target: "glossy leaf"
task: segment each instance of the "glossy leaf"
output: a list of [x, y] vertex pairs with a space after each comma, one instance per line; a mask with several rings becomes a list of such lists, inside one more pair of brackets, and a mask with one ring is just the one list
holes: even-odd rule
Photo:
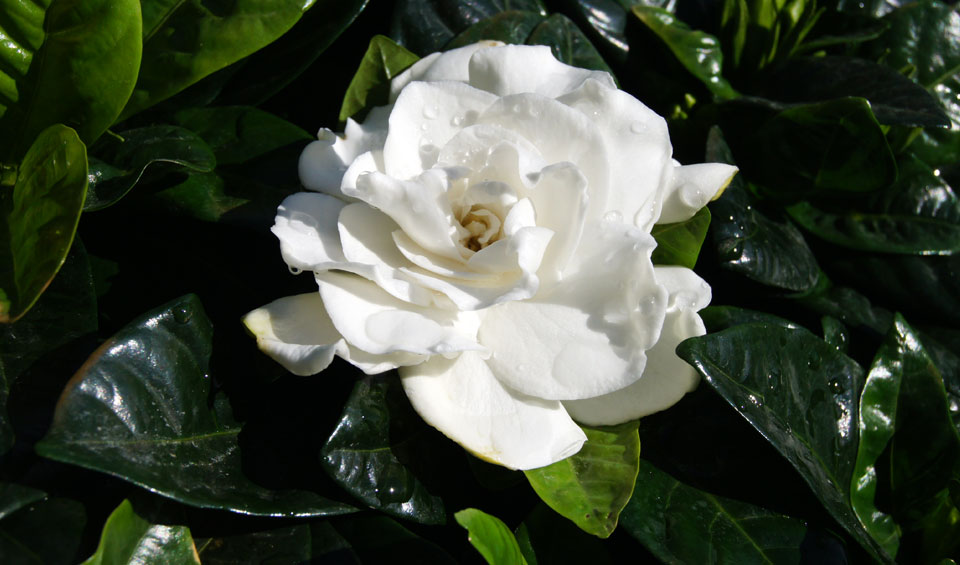
[[860, 54], [873, 59], [882, 59], [885, 64], [897, 70], [913, 67], [917, 69], [917, 82], [926, 87], [932, 87], [960, 71], [960, 16], [953, 7], [935, 0], [923, 0], [916, 2], [906, 3], [890, 13], [884, 19], [889, 25], [888, 30], [876, 40], [864, 45]]
[[783, 318], [764, 312], [731, 306], [711, 305], [697, 313], [702, 319], [709, 333], [717, 332], [738, 325], [750, 323], [765, 323], [795, 329], [801, 326]]
[[945, 180], [940, 171], [931, 169], [928, 165], [912, 154], [902, 155], [898, 162], [899, 174], [898, 182], [888, 191], [879, 196], [877, 203], [870, 206], [871, 211], [936, 219], [960, 225], [960, 200], [954, 190]]
[[645, 460], [641, 460], [635, 493], [622, 513], [622, 527], [664, 563], [788, 563], [801, 561], [801, 545], [808, 530], [804, 521], [757, 506], [729, 498], [718, 496], [682, 483]]
[[534, 490], [547, 505], [576, 524], [585, 531], [602, 538], [610, 537], [616, 527], [619, 515], [632, 494], [637, 474], [640, 447], [636, 421], [615, 426], [584, 429], [588, 439], [579, 452], [565, 459], [544, 467], [524, 472]]
[[862, 14], [849, 13], [841, 11], [827, 10], [821, 16], [814, 27], [799, 48], [801, 53], [814, 53], [825, 48], [835, 46], [848, 46], [878, 38], [886, 31], [888, 24], [883, 20]]
[[331, 477], [346, 490], [369, 506], [396, 516], [430, 524], [441, 524], [445, 522], [445, 511], [442, 499], [430, 493], [418, 479], [413, 470], [401, 461], [417, 462], [417, 452], [411, 452], [410, 444], [425, 430], [408, 401], [395, 374], [366, 377], [357, 383], [347, 402], [340, 420], [321, 452], [324, 467]]
[[177, 526], [153, 524], [136, 514], [129, 500], [124, 500], [110, 516], [105, 523], [97, 551], [82, 565], [106, 565], [123, 563], [152, 564], [178, 563], [179, 564], [200, 563], [190, 531], [186, 526]]
[[[621, 63], [626, 61], [629, 50], [629, 44], [626, 36], [627, 22], [634, 19], [629, 6], [640, 2], [629, 0], [622, 2], [616, 0], [552, 0], [550, 4], [551, 10], [565, 14], [582, 29], [598, 48], [612, 61]], [[672, 3], [668, 1], [664, 2], [642, 2], [648, 5], [663, 4], [658, 7], [667, 8]]]
[[[743, 177], [739, 173], [733, 179], [720, 198], [709, 204], [712, 216], [711, 230], [721, 266], [763, 284], [795, 291], [802, 291], [813, 287], [819, 275], [819, 268], [815, 257], [807, 245], [801, 233], [789, 222], [776, 222], [770, 219], [758, 209], [756, 200], [751, 194]], [[735, 164], [729, 149], [717, 128], [709, 134], [706, 157], [707, 161]]]
[[294, 25], [315, 0], [279, 0], [268, 2], [260, 0], [241, 0], [202, 4], [164, 0], [141, 0], [143, 16], [143, 52], [142, 63], [134, 92], [123, 111], [123, 117], [128, 117], [173, 95], [206, 76], [257, 51], [277, 39]]
[[112, 474], [157, 493], [194, 506], [224, 509], [247, 514], [281, 516], [306, 516], [340, 514], [353, 509], [310, 492], [289, 490], [275, 491], [257, 485], [244, 475], [238, 441], [240, 427], [233, 419], [228, 402], [221, 394], [211, 399], [209, 372], [212, 328], [197, 297], [189, 295], [149, 312], [124, 328], [101, 346], [67, 385], [58, 404], [49, 432], [36, 446], [36, 451], [45, 457]]
[[217, 166], [240, 164], [273, 151], [292, 145], [297, 145], [298, 149], [314, 138], [310, 134], [298, 127], [270, 113], [248, 106], [193, 108], [182, 110], [176, 114], [175, 119], [178, 124], [199, 135], [214, 152]]
[[891, 185], [896, 179], [896, 165], [882, 129], [874, 116], [869, 102], [862, 98], [842, 98], [822, 102], [784, 108], [768, 101], [743, 99], [726, 103], [721, 107], [720, 122], [744, 175], [763, 186], [772, 194], [782, 196], [860, 192], [872, 192]]
[[933, 96], [920, 86], [895, 70], [871, 61], [853, 57], [827, 56], [817, 57], [791, 58], [768, 79], [768, 89], [763, 95], [780, 102], [793, 103], [823, 101], [835, 98], [858, 97], [867, 99], [878, 123], [925, 127], [937, 127], [948, 126], [950, 121]]
[[0, 523], [0, 553], [5, 563], [41, 563], [55, 565], [71, 565], [79, 562], [77, 552], [80, 547], [86, 519], [86, 515], [83, 505], [76, 501], [64, 498], [50, 498], [37, 501], [5, 517]]
[[216, 157], [201, 137], [187, 129], [170, 125], [158, 125], [122, 131], [117, 138], [107, 140], [96, 147], [98, 158], [91, 158], [89, 175], [90, 183], [88, 198], [84, 206], [85, 211], [93, 211], [105, 208], [119, 201], [136, 185], [143, 180], [174, 170], [205, 172], [212, 171], [217, 164]]
[[243, 61], [241, 68], [228, 79], [216, 100], [217, 105], [260, 104], [281, 90], [310, 67], [313, 62], [344, 32], [367, 5], [368, 0], [315, 0], [314, 4], [288, 32], [267, 47], [256, 52]]
[[0, 52], [0, 131], [6, 132], [0, 139], [0, 162], [18, 161], [44, 129], [58, 123], [71, 125], [85, 143], [92, 143], [117, 118], [132, 92], [141, 59], [141, 17], [139, 0], [109, 0], [67, 1], [41, 0], [36, 2], [3, 2], [3, 9], [6, 15], [0, 22], [0, 34], [4, 39]]
[[529, 45], [546, 45], [552, 48], [554, 56], [559, 60], [573, 66], [613, 73], [598, 51], [575, 23], [562, 14], [553, 14], [534, 29], [525, 42]]
[[495, 40], [510, 44], [523, 44], [537, 25], [544, 21], [544, 17], [537, 12], [517, 11], [513, 10], [500, 13], [471, 25], [448, 42], [444, 48], [451, 49], [472, 44], [482, 40]]
[[456, 522], [468, 531], [468, 539], [471, 543], [490, 565], [526, 564], [526, 561], [513, 534], [501, 520], [491, 515], [474, 508], [468, 508], [455, 513]]
[[570, 521], [556, 513], [542, 502], [536, 506], [515, 531], [518, 544], [527, 562], [533, 565], [557, 563], [590, 563], [594, 565], [605, 565], [612, 562], [610, 554], [604, 541], [583, 531]]
[[846, 354], [849, 346], [850, 336], [846, 326], [839, 320], [831, 316], [823, 316], [821, 319], [821, 326], [823, 333], [824, 341], [833, 346], [840, 352]]
[[822, 272], [815, 287], [804, 293], [797, 294], [792, 297], [807, 307], [820, 314], [834, 317], [843, 323], [859, 329], [868, 331], [878, 336], [884, 335], [892, 323], [893, 313], [888, 310], [873, 305], [868, 298], [851, 288], [834, 285]]
[[651, 233], [658, 243], [652, 254], [652, 260], [654, 264], [669, 265], [678, 265], [693, 269], [696, 263], [711, 220], [711, 215], [708, 208], [704, 207], [688, 220], [676, 223], [655, 225]]
[[737, 93], [722, 75], [723, 55], [717, 38], [704, 32], [692, 30], [684, 23], [664, 9], [636, 4], [632, 9], [634, 14], [640, 21], [663, 41], [677, 59], [690, 73], [703, 82], [710, 92], [722, 99], [736, 98]]
[[788, 208], [791, 217], [811, 233], [840, 246], [864, 251], [913, 255], [949, 255], [960, 251], [960, 225], [932, 218], [887, 214], [868, 214], [853, 212], [842, 215], [828, 213], [817, 209], [804, 201]]
[[346, 91], [340, 112], [340, 120], [343, 121], [375, 106], [388, 103], [390, 80], [396, 76], [419, 59], [415, 54], [385, 36], [378, 35], [373, 37], [357, 71]]
[[808, 331], [767, 324], [744, 324], [716, 333], [682, 342], [677, 350], [678, 355], [696, 368], [709, 384], [778, 450], [800, 473], [824, 506], [850, 534], [876, 558], [886, 560], [890, 559], [861, 527], [849, 503], [849, 486], [856, 454], [858, 413], [857, 398], [863, 382], [863, 371], [857, 363]]
[[960, 159], [960, 76], [955, 75], [946, 79], [931, 89], [932, 93], [951, 120], [950, 128], [925, 128], [909, 147], [910, 151], [915, 154], [931, 168], [938, 169], [955, 165]]
[[395, 3], [389, 36], [396, 39], [398, 43], [420, 56], [441, 50], [455, 36], [470, 26], [505, 11], [522, 11], [538, 13], [545, 17], [547, 14], [540, 0], [400, 0]]
[[718, 35], [722, 42], [728, 61], [728, 68], [742, 76], [747, 76], [787, 58], [795, 51], [811, 30], [823, 11], [814, 0], [797, 0], [786, 2], [772, 2], [768, 0], [725, 0], [722, 7]]
[[46, 498], [46, 493], [37, 489], [14, 483], [4, 482], [0, 482], [0, 521], [22, 508], [23, 508]]
[[74, 237], [86, 193], [87, 183], [86, 150], [75, 131], [62, 125], [56, 125], [42, 131], [23, 159], [12, 194], [8, 189], [0, 195], [0, 212], [6, 233], [0, 239], [0, 322], [8, 323], [17, 320], [26, 313], [50, 283], [64, 262]]

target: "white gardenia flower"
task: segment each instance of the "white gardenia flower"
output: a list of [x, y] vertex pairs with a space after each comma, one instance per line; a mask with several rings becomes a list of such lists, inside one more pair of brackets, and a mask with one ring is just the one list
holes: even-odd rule
[[680, 165], [674, 159], [665, 121], [631, 95], [617, 89], [610, 74], [571, 67], [556, 60], [548, 47], [483, 42], [422, 59], [391, 82], [391, 105], [373, 109], [361, 125], [349, 119], [342, 137], [324, 129], [300, 156], [300, 177], [308, 191], [292, 195], [280, 205], [273, 229], [290, 269], [314, 272], [320, 292], [283, 298], [247, 314], [245, 321], [262, 350], [298, 376], [323, 371], [336, 354], [369, 374], [398, 368], [404, 388], [415, 410], [429, 423], [479, 457], [514, 469], [540, 468], [578, 452], [586, 438], [577, 423], [610, 426], [668, 408], [696, 386], [699, 376], [673, 352], [680, 341], [706, 332], [697, 312], [710, 302], [710, 287], [688, 268], [652, 265], [653, 224], [686, 221], [724, 188], [737, 170], [725, 164]]

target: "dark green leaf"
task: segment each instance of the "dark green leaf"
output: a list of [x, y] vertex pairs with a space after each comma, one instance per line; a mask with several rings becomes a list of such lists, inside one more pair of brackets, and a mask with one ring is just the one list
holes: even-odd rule
[[[813, 287], [818, 278], [819, 270], [816, 259], [799, 231], [789, 222], [778, 223], [768, 218], [756, 206], [757, 202], [750, 192], [742, 176], [738, 174], [733, 179], [720, 198], [710, 204], [711, 216], [711, 230], [721, 266], [764, 284], [795, 291], [802, 291]], [[714, 129], [708, 138], [707, 161], [734, 164], [732, 156], [718, 129]]]
[[886, 22], [874, 17], [831, 10], [826, 10], [818, 20], [816, 25], [799, 48], [801, 52], [812, 53], [827, 47], [838, 46], [848, 47], [851, 45], [875, 39], [884, 33], [888, 26]]
[[778, 325], [788, 328], [799, 328], [800, 326], [790, 321], [768, 313], [730, 306], [714, 306], [710, 305], [698, 313], [702, 319], [709, 333], [720, 331], [738, 325], [750, 323], [765, 323], [773, 325]]
[[41, 132], [24, 157], [20, 166], [15, 187], [0, 194], [0, 214], [4, 215], [1, 233], [5, 240], [0, 242], [0, 322], [12, 322], [24, 315], [50, 283], [64, 262], [73, 240], [86, 194], [87, 182], [86, 149], [74, 130], [62, 125], [54, 125]]
[[395, 6], [389, 35], [414, 53], [422, 56], [441, 50], [455, 36], [470, 26], [505, 11], [522, 11], [538, 13], [544, 16], [548, 14], [539, 0], [399, 0]]
[[523, 44], [530, 35], [534, 28], [544, 21], [544, 17], [540, 13], [521, 11], [505, 11], [471, 25], [447, 43], [444, 49], [452, 49], [472, 44], [482, 40], [495, 40], [510, 44]]
[[[15, 442], [15, 433], [8, 413], [7, 406], [9, 395], [9, 387], [10, 383], [6, 375], [6, 371], [2, 362], [0, 365], [0, 457], [12, 448]], [[0, 518], [2, 518], [2, 511], [0, 511]]]
[[79, 562], [77, 552], [81, 544], [81, 539], [86, 521], [86, 516], [83, 505], [73, 500], [61, 498], [52, 498], [38, 501], [15, 512], [0, 521], [0, 554], [6, 563], [40, 563], [54, 565], [71, 565]]
[[605, 565], [612, 562], [605, 543], [596, 537], [588, 534], [560, 515], [541, 503], [527, 516], [515, 532], [518, 543], [525, 558], [530, 565], [560, 563], [589, 563], [593, 565]]
[[218, 222], [228, 220], [236, 224], [255, 226], [259, 229], [271, 222], [275, 215], [277, 206], [286, 196], [298, 190], [272, 184], [264, 184], [239, 171], [222, 170], [215, 173], [192, 174], [184, 182], [154, 194], [155, 199], [174, 214], [184, 215], [208, 222]]
[[949, 255], [960, 251], [960, 225], [936, 219], [916, 216], [885, 214], [868, 214], [853, 212], [842, 215], [823, 212], [805, 201], [788, 207], [791, 217], [811, 233], [830, 242], [847, 248], [873, 252], [915, 255]]
[[340, 550], [349, 551], [349, 544], [338, 535], [329, 524], [324, 523], [318, 527], [333, 531], [332, 539], [341, 542], [337, 544], [320, 544], [314, 548], [310, 525], [304, 524], [213, 538], [196, 540], [197, 551], [203, 565], [222, 565], [242, 563], [310, 563], [312, 559], [319, 561], [321, 557], [331, 557], [330, 553]]
[[474, 508], [468, 508], [455, 513], [455, 520], [463, 527], [468, 530], [468, 538], [471, 543], [490, 565], [496, 565], [527, 564], [514, 536], [504, 523], [497, 518]]
[[550, 46], [554, 55], [558, 60], [573, 66], [613, 73], [600, 54], [575, 23], [562, 14], [553, 14], [535, 28], [526, 41], [527, 44]]
[[229, 2], [187, 2], [167, 0], [141, 0], [143, 16], [143, 58], [135, 90], [123, 111], [123, 116], [128, 117], [180, 91], [204, 77], [257, 51], [280, 37], [298, 21], [304, 12], [314, 4], [314, 0], [278, 0], [271, 2], [256, 0], [233, 0]]
[[857, 399], [863, 380], [863, 371], [859, 365], [808, 331], [767, 324], [745, 324], [717, 333], [683, 341], [677, 350], [679, 356], [696, 367], [706, 380], [780, 452], [801, 474], [824, 506], [850, 534], [877, 559], [890, 560], [860, 525], [849, 503], [849, 487], [856, 453], [858, 412]]
[[900, 0], [837, 0], [836, 7], [846, 13], [862, 15], [873, 18], [879, 18], [895, 10], [903, 4], [910, 1], [903, 2]]
[[689, 72], [701, 81], [713, 94], [722, 99], [734, 98], [738, 95], [722, 75], [723, 57], [717, 38], [704, 32], [691, 30], [688, 26], [666, 10], [649, 6], [638, 5], [633, 7], [633, 14], [665, 43], [676, 58]]
[[176, 526], [153, 524], [137, 515], [129, 500], [124, 500], [110, 516], [105, 523], [97, 551], [82, 565], [107, 565], [123, 563], [135, 563], [144, 565], [174, 563], [183, 564], [200, 563], [189, 529], [185, 526]]
[[37, 452], [46, 457], [112, 474], [186, 504], [258, 515], [295, 516], [328, 515], [352, 511], [350, 507], [307, 491], [273, 491], [255, 484], [243, 474], [238, 438], [240, 427], [233, 419], [226, 398], [219, 394], [211, 400], [209, 369], [212, 328], [197, 298], [191, 294], [145, 314], [105, 342], [68, 384], [59, 402], [49, 433], [36, 445]]
[[252, 159], [293, 144], [300, 146], [315, 138], [296, 126], [267, 112], [248, 106], [231, 106], [227, 107], [193, 108], [182, 110], [176, 114], [175, 118], [178, 124], [196, 133], [210, 146], [216, 157], [216, 164], [219, 166], [243, 163]]
[[654, 1], [642, 2], [635, 0], [626, 0], [622, 2], [615, 0], [554, 0], [550, 2], [551, 10], [566, 14], [577, 24], [612, 61], [625, 62], [630, 47], [625, 33], [628, 19], [633, 20], [633, 15], [628, 11], [631, 5], [640, 3], [668, 8], [669, 0], [659, 3]]
[[585, 531], [602, 538], [610, 537], [616, 527], [620, 512], [631, 496], [636, 479], [640, 448], [636, 421], [616, 426], [584, 429], [588, 439], [579, 452], [565, 459], [541, 468], [524, 471], [533, 489], [543, 501], [557, 512], [572, 521]]
[[841, 353], [847, 353], [849, 345], [850, 337], [849, 333], [845, 325], [839, 320], [831, 316], [823, 316], [821, 319], [821, 325], [824, 337], [824, 341], [833, 346]]
[[420, 421], [408, 401], [395, 374], [366, 377], [357, 383], [345, 407], [339, 423], [322, 449], [323, 465], [332, 478], [345, 489], [368, 505], [394, 515], [424, 523], [441, 524], [446, 520], [443, 501], [438, 497], [430, 494], [411, 469], [403, 461], [416, 462], [416, 452], [411, 453], [409, 445], [425, 427], [416, 425]]
[[367, 4], [368, 0], [316, 0], [314, 4], [292, 28], [279, 39], [267, 47], [258, 51], [246, 59], [239, 70], [229, 78], [217, 98], [217, 105], [259, 104], [281, 90], [302, 73], [345, 31]]
[[0, 138], [0, 162], [18, 161], [43, 130], [54, 124], [61, 123], [74, 127], [84, 143], [92, 143], [117, 117], [132, 92], [141, 59], [141, 20], [139, 0], [42, 1], [29, 3], [7, 0], [2, 3], [3, 17], [0, 21], [0, 36], [5, 37], [0, 47], [0, 131], [6, 132]]
[[98, 158], [91, 158], [89, 175], [90, 183], [88, 198], [84, 206], [85, 211], [99, 210], [114, 204], [126, 195], [136, 184], [154, 174], [159, 175], [177, 169], [201, 172], [211, 172], [217, 164], [216, 156], [200, 136], [187, 129], [170, 125], [158, 125], [122, 131], [117, 138], [108, 139], [94, 148]]
[[960, 75], [955, 75], [946, 79], [932, 89], [932, 93], [939, 102], [951, 121], [951, 128], [930, 128], [922, 130], [920, 135], [909, 147], [910, 151], [914, 153], [931, 168], [938, 169], [955, 165], [960, 159]]
[[841, 98], [823, 102], [784, 108], [765, 100], [743, 99], [722, 104], [720, 124], [744, 174], [774, 194], [787, 196], [837, 192], [841, 193], [874, 191], [891, 185], [896, 179], [896, 165], [884, 132], [874, 116], [869, 102], [862, 98]]
[[893, 320], [893, 313], [883, 308], [873, 306], [867, 298], [852, 288], [835, 286], [822, 272], [816, 286], [805, 293], [792, 296], [805, 306], [822, 315], [832, 316], [841, 322], [859, 329], [867, 330], [877, 335], [885, 334]]
[[[413, 563], [451, 565], [459, 563], [438, 546], [416, 535], [388, 517], [376, 514], [357, 514], [336, 518], [330, 521], [337, 534], [348, 542], [359, 557], [360, 563], [385, 563], [397, 560], [397, 556], [403, 556], [403, 560]], [[311, 529], [315, 539], [321, 533], [326, 540], [331, 537], [325, 529], [314, 525]]]
[[801, 520], [773, 512], [764, 508], [706, 492], [680, 482], [645, 460], [640, 460], [640, 470], [634, 495], [624, 510], [622, 517], [622, 527], [664, 563], [800, 563], [801, 546], [807, 531], [806, 524]]
[[880, 123], [913, 126], [947, 126], [951, 123], [934, 97], [923, 88], [893, 69], [868, 60], [853, 57], [827, 56], [817, 57], [791, 58], [769, 78], [764, 96], [781, 102], [792, 103], [816, 102], [845, 97], [860, 97], [869, 100], [872, 111]]
[[345, 120], [375, 106], [388, 103], [390, 81], [404, 70], [418, 60], [417, 56], [385, 36], [378, 35], [372, 38], [364, 57], [345, 94], [340, 113], [340, 121]]
[[22, 508], [46, 498], [46, 493], [36, 489], [14, 483], [0, 482], [0, 521]]
[[688, 220], [676, 223], [655, 225], [651, 233], [658, 243], [651, 257], [654, 264], [669, 265], [678, 265], [693, 269], [696, 263], [711, 220], [711, 216], [708, 208], [704, 207]]
[[937, 219], [960, 225], [960, 199], [938, 171], [933, 170], [925, 163], [910, 153], [902, 156], [898, 163], [899, 175], [897, 183], [888, 191], [880, 196], [880, 202], [870, 207], [872, 211]]
[[933, 87], [960, 70], [960, 16], [953, 7], [935, 0], [921, 0], [903, 5], [883, 18], [889, 25], [888, 30], [876, 40], [863, 45], [859, 55], [878, 60], [897, 70], [916, 68], [918, 82], [925, 87]]

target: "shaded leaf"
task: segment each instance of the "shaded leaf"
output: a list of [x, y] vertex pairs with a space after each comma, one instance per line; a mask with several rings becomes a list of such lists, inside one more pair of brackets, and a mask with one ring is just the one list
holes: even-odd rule
[[51, 498], [38, 501], [18, 510], [0, 521], [0, 554], [6, 563], [41, 563], [53, 565], [71, 565], [77, 563], [77, 552], [81, 544], [81, 539], [86, 521], [86, 515], [83, 505], [73, 500], [62, 498]]
[[315, 0], [314, 4], [288, 32], [267, 47], [256, 52], [243, 61], [242, 66], [230, 76], [216, 100], [217, 105], [260, 104], [282, 89], [303, 72], [344, 32], [367, 5], [368, 0]]
[[510, 44], [524, 44], [534, 28], [544, 21], [544, 17], [537, 12], [519, 11], [512, 10], [499, 13], [487, 19], [482, 20], [468, 27], [447, 43], [445, 49], [451, 49], [466, 46], [482, 40], [495, 40]]
[[552, 14], [534, 29], [526, 41], [527, 44], [550, 46], [554, 55], [558, 60], [573, 66], [613, 73], [597, 50], [575, 23], [562, 14]]
[[[309, 563], [312, 558], [324, 555], [327, 548], [313, 547], [310, 524], [291, 526], [205, 539], [197, 539], [196, 544], [198, 555], [204, 565], [234, 564], [247, 562], [266, 563]], [[349, 550], [349, 545], [340, 538], [342, 545], [334, 550], [343, 548]], [[332, 529], [328, 524], [327, 528]]]
[[4, 215], [1, 233], [4, 240], [0, 242], [0, 322], [8, 323], [17, 320], [27, 312], [50, 283], [65, 260], [75, 234], [87, 189], [86, 149], [74, 130], [62, 125], [54, 125], [41, 132], [22, 160], [14, 188], [0, 193], [0, 214]]
[[722, 75], [723, 57], [719, 42], [716, 37], [701, 31], [691, 30], [686, 24], [664, 9], [636, 4], [632, 9], [634, 15], [666, 44], [678, 61], [693, 75], [701, 81], [713, 94], [722, 99], [734, 98], [738, 95]]
[[616, 527], [620, 512], [631, 496], [636, 479], [640, 448], [636, 421], [615, 426], [584, 429], [588, 439], [579, 452], [567, 458], [545, 467], [524, 471], [533, 489], [543, 501], [557, 512], [572, 521], [585, 531], [602, 538], [610, 536]]
[[896, 70], [912, 67], [917, 69], [917, 81], [925, 87], [931, 87], [960, 71], [960, 15], [952, 7], [937, 0], [922, 0], [904, 4], [883, 18], [889, 25], [889, 29], [876, 40], [863, 45], [859, 55], [881, 61]]
[[662, 561], [668, 563], [778, 563], [801, 562], [801, 547], [807, 532], [806, 524], [801, 520], [729, 498], [717, 496], [682, 483], [645, 460], [641, 460], [635, 493], [622, 513], [622, 527]]
[[[819, 271], [816, 259], [800, 232], [788, 222], [774, 222], [760, 211], [742, 176], [738, 174], [733, 179], [720, 198], [709, 204], [711, 215], [711, 231], [721, 266], [763, 284], [795, 291], [802, 291], [813, 287], [817, 280]], [[719, 129], [713, 129], [708, 137], [706, 161], [735, 164], [732, 156]]]
[[729, 306], [717, 306], [711, 305], [702, 310], [698, 314], [702, 319], [709, 333], [720, 331], [738, 325], [750, 323], [764, 323], [782, 326], [788, 328], [800, 328], [801, 326], [790, 321], [765, 312]]
[[340, 121], [352, 117], [363, 118], [359, 114], [375, 106], [389, 103], [389, 84], [392, 79], [419, 59], [415, 54], [385, 36], [378, 35], [373, 37], [357, 71], [347, 88], [340, 112]]
[[468, 508], [455, 513], [455, 520], [468, 531], [468, 538], [471, 543], [490, 565], [526, 564], [525, 560], [514, 536], [504, 523], [496, 517], [473, 508]]
[[[358, 556], [361, 563], [382, 563], [396, 560], [399, 555], [405, 560], [414, 563], [447, 564], [459, 563], [437, 545], [416, 535], [395, 521], [383, 515], [371, 514], [356, 514], [337, 518], [330, 521], [337, 534], [347, 541]], [[324, 534], [325, 540], [330, 538], [329, 532], [321, 524], [310, 527], [315, 538], [320, 534]]]
[[839, 320], [831, 316], [822, 316], [821, 323], [824, 339], [827, 343], [833, 346], [841, 353], [846, 353], [849, 347], [850, 337], [849, 333], [845, 325]]
[[225, 509], [254, 515], [303, 516], [338, 514], [353, 510], [349, 507], [311, 492], [290, 490], [274, 491], [257, 485], [244, 476], [237, 438], [241, 427], [234, 421], [226, 398], [219, 394], [211, 399], [209, 372], [212, 328], [197, 297], [189, 295], [149, 312], [125, 327], [101, 346], [67, 385], [58, 404], [49, 432], [36, 446], [36, 451], [45, 457], [112, 474], [157, 493], [194, 506]]
[[340, 421], [321, 451], [323, 466], [331, 477], [346, 490], [370, 506], [400, 517], [431, 524], [442, 524], [446, 520], [443, 500], [429, 493], [405, 461], [416, 463], [416, 454], [409, 446], [425, 428], [408, 402], [395, 374], [367, 377], [357, 383], [344, 409]]
[[2, 520], [11, 514], [25, 507], [44, 499], [47, 495], [42, 491], [37, 489], [14, 483], [4, 482], [0, 482], [0, 520]]
[[847, 13], [841, 11], [827, 10], [821, 16], [814, 27], [799, 48], [800, 52], [811, 53], [833, 46], [847, 46], [875, 39], [884, 33], [889, 25], [880, 19], [862, 14]]
[[97, 551], [85, 561], [83, 565], [91, 565], [127, 563], [147, 564], [180, 563], [200, 563], [189, 529], [185, 526], [175, 526], [152, 524], [136, 514], [129, 500], [124, 500], [110, 516], [105, 523]]
[[173, 170], [208, 172], [215, 168], [217, 161], [211, 149], [199, 135], [185, 128], [169, 125], [156, 125], [119, 132], [119, 137], [106, 140], [96, 147], [96, 158], [91, 158], [89, 174], [90, 183], [87, 200], [84, 205], [84, 211], [96, 211], [107, 207], [119, 201], [138, 183], [152, 176], [156, 177]]
[[909, 150], [915, 154], [931, 168], [938, 169], [955, 165], [960, 159], [960, 76], [952, 75], [931, 89], [932, 93], [951, 120], [950, 128], [927, 128], [921, 131], [919, 136], [909, 145]]
[[[630, 6], [641, 2], [628, 0], [621, 2], [617, 0], [555, 0], [549, 3], [552, 10], [567, 15], [585, 32], [610, 60], [622, 63], [626, 61], [630, 46], [626, 36], [627, 22], [635, 17], [629, 11]], [[668, 8], [669, 0], [659, 7]], [[648, 5], [654, 5], [658, 2], [642, 2]]]
[[210, 2], [200, 3], [163, 0], [141, 0], [143, 17], [143, 54], [141, 68], [133, 94], [123, 111], [123, 118], [128, 117], [173, 95], [206, 76], [257, 51], [280, 37], [298, 21], [304, 12], [314, 4], [314, 0], [279, 0], [266, 3], [259, 0], [236, 0], [229, 2]]
[[441, 50], [453, 37], [475, 23], [485, 20], [505, 11], [522, 11], [538, 13], [544, 16], [548, 15], [539, 0], [400, 0], [395, 3], [389, 36], [396, 39], [398, 43], [420, 56]]
[[220, 107], [196, 108], [185, 109], [174, 115], [177, 123], [200, 136], [214, 152], [217, 166], [239, 164], [296, 143], [298, 148], [315, 138], [304, 130], [270, 113], [248, 106], [222, 106]]
[[765, 97], [788, 103], [807, 103], [846, 97], [859, 97], [867, 99], [878, 123], [926, 127], [949, 126], [950, 121], [934, 97], [923, 88], [897, 71], [869, 60], [854, 57], [826, 56], [822, 57], [799, 57], [790, 59], [767, 80], [767, 89], [762, 93]]
[[879, 202], [870, 207], [872, 211], [937, 219], [960, 225], [960, 200], [953, 189], [944, 179], [939, 170], [932, 170], [928, 165], [912, 154], [902, 155], [898, 162], [899, 176], [897, 183], [878, 198]]
[[863, 251], [915, 255], [949, 255], [960, 251], [960, 225], [936, 219], [917, 216], [852, 212], [844, 214], [834, 214], [822, 211], [807, 202], [802, 202], [787, 208], [792, 218], [811, 233], [830, 242], [844, 247]]
[[539, 563], [545, 565], [553, 563], [590, 563], [594, 565], [602, 565], [613, 562], [605, 543], [596, 537], [588, 534], [541, 502], [536, 506], [515, 531], [518, 544], [527, 562], [534, 565]]
[[0, 162], [18, 161], [43, 130], [57, 123], [66, 124], [74, 128], [84, 143], [92, 143], [117, 117], [131, 94], [141, 60], [141, 17], [139, 0], [89, 0], [82, 2], [41, 0], [33, 3], [4, 2], [5, 17], [0, 22], [0, 36], [5, 37], [0, 47], [0, 130], [6, 133], [0, 137]]
[[862, 330], [867, 330], [877, 335], [884, 335], [892, 322], [893, 316], [892, 312], [883, 308], [873, 306], [868, 298], [851, 288], [834, 285], [825, 274], [821, 273], [816, 286], [805, 293], [792, 296], [805, 306], [822, 315], [831, 316], [846, 324]]
[[762, 434], [801, 474], [823, 505], [852, 536], [877, 559], [890, 560], [860, 525], [849, 503], [849, 486], [856, 454], [858, 413], [857, 398], [863, 382], [863, 370], [852, 360], [806, 330], [767, 324], [743, 324], [718, 333], [686, 340], [677, 349], [678, 355], [695, 367], [712, 387]]
[[668, 224], [658, 224], [653, 227], [651, 234], [657, 241], [657, 247], [653, 250], [652, 258], [653, 264], [670, 265], [678, 265], [693, 269], [696, 263], [711, 220], [711, 215], [708, 208], [704, 207], [697, 212], [692, 218], [683, 222]]

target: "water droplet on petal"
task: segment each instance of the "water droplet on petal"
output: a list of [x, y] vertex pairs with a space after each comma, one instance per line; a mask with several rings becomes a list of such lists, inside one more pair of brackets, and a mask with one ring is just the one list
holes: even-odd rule
[[603, 220], [607, 222], [614, 223], [621, 223], [623, 220], [622, 214], [617, 210], [607, 212], [603, 217]]
[[683, 203], [692, 208], [698, 209], [702, 207], [706, 204], [706, 199], [704, 193], [697, 185], [690, 183], [686, 183], [679, 188], [679, 197]]
[[459, 115], [455, 115], [451, 120], [451, 125], [455, 127], [459, 127], [463, 124], [464, 120], [464, 117]]
[[637, 121], [632, 123], [630, 127], [630, 131], [635, 134], [639, 134], [644, 133], [647, 129], [647, 125], [641, 121]]
[[431, 106], [424, 106], [423, 110], [423, 114], [424, 118], [429, 119], [435, 119], [438, 114], [438, 107], [435, 105]]
[[294, 266], [288, 266], [288, 269], [290, 273], [294, 275], [298, 275], [302, 273], [302, 269], [299, 268]]

